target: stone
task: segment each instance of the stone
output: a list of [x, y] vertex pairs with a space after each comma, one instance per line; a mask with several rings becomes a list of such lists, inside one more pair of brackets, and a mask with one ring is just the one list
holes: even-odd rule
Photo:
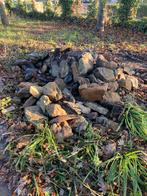
[[138, 89], [139, 83], [137, 78], [133, 76], [128, 76], [130, 75], [126, 76], [126, 78], [124, 79], [122, 79], [118, 81], [120, 86], [125, 88], [126, 89], [130, 91], [134, 88], [134, 89]]
[[80, 108], [82, 113], [85, 114], [89, 114], [91, 111], [92, 110], [88, 107], [84, 106], [82, 102], [78, 102], [77, 104], [79, 108]]
[[73, 77], [71, 73], [70, 73], [64, 78], [64, 82], [67, 84], [71, 83], [73, 81]]
[[60, 63], [60, 77], [63, 78], [64, 78], [68, 75], [69, 71], [69, 66], [67, 61], [66, 60], [62, 60]]
[[78, 79], [77, 80], [80, 85], [86, 84], [90, 84], [90, 82], [88, 78], [82, 77], [78, 77]]
[[107, 90], [108, 86], [108, 84], [101, 85], [93, 83], [89, 85], [84, 84], [86, 85], [81, 85], [79, 88], [79, 90], [80, 96], [86, 100], [91, 101], [101, 101], [103, 98], [104, 94]]
[[57, 61], [53, 61], [51, 65], [51, 75], [54, 77], [59, 77], [60, 69], [58, 64]]
[[43, 89], [42, 87], [38, 86], [30, 86], [30, 87], [29, 91], [32, 96], [36, 98], [38, 98], [42, 95]]
[[77, 66], [78, 68], [78, 66], [76, 61], [73, 61], [71, 66], [73, 78], [74, 82], [77, 82], [78, 81], [79, 73]]
[[103, 81], [108, 82], [115, 81], [115, 77], [114, 72], [112, 69], [110, 69], [103, 67], [99, 67], [95, 69], [94, 72], [95, 77], [98, 78]]
[[113, 92], [109, 91], [107, 93], [106, 91], [103, 97], [103, 101], [105, 102], [114, 103], [112, 104], [116, 103], [120, 103], [121, 102], [121, 98], [117, 92]]
[[83, 116], [79, 116], [79, 118], [78, 119], [74, 119], [70, 124], [70, 125], [72, 128], [73, 129], [78, 133], [82, 132], [80, 131], [85, 131], [88, 125], [88, 123], [84, 117]]
[[96, 104], [98, 103], [87, 102], [86, 104], [85, 102], [85, 105], [94, 111], [98, 112], [99, 113], [105, 115], [107, 114], [109, 110], [105, 108], [100, 105]]
[[127, 66], [126, 67], [125, 65], [123, 70], [125, 74], [132, 75], [134, 72], [131, 67]]
[[35, 97], [32, 96], [28, 98], [25, 102], [22, 107], [24, 108], [27, 107], [31, 106], [35, 104], [37, 100]]
[[30, 64], [30, 61], [26, 59], [17, 59], [14, 64], [14, 65], [18, 66], [22, 66], [25, 65]]
[[29, 91], [25, 88], [21, 88], [19, 89], [15, 92], [16, 96], [20, 97], [21, 98], [29, 98], [30, 96]]
[[62, 99], [62, 93], [58, 86], [55, 82], [50, 82], [46, 84], [43, 88], [43, 94], [49, 96], [50, 100], [53, 101], [57, 101], [61, 99]]
[[88, 73], [87, 72], [91, 71], [93, 69], [94, 65], [92, 64], [94, 64], [94, 60], [91, 54], [92, 53], [86, 52], [87, 53], [83, 54], [79, 61], [78, 70], [80, 75], [84, 75]]
[[55, 117], [65, 115], [67, 115], [66, 111], [58, 104], [49, 104], [46, 109], [49, 116], [50, 117]]
[[107, 118], [104, 116], [100, 116], [96, 118], [96, 123], [102, 124], [101, 125], [106, 127], [108, 124], [108, 118]]
[[37, 70], [33, 68], [29, 68], [25, 69], [25, 80], [27, 81], [31, 79], [37, 75]]
[[44, 73], [46, 72], [48, 68], [47, 64], [43, 64], [42, 69], [41, 67], [41, 72]]
[[130, 80], [132, 84], [132, 86], [134, 89], [138, 89], [139, 83], [137, 78], [133, 76], [127, 76], [126, 80]]
[[119, 86], [118, 82], [116, 81], [112, 82], [109, 82], [108, 85], [108, 90], [113, 92], [117, 91], [117, 90]]
[[98, 115], [98, 113], [96, 112], [92, 112], [90, 113], [86, 116], [88, 119], [89, 120], [96, 120], [96, 119]]
[[64, 104], [66, 105], [77, 114], [81, 114], [81, 110], [79, 106], [78, 105], [78, 104], [71, 102], [67, 101], [63, 101]]
[[31, 107], [26, 107], [24, 111], [26, 119], [31, 123], [34, 125], [38, 125], [43, 122], [47, 120], [48, 120], [48, 118], [42, 114], [41, 109], [37, 106], [29, 106]]
[[71, 102], [75, 103], [75, 99], [72, 94], [71, 91], [66, 88], [64, 88], [63, 93], [64, 100], [65, 98], [67, 101], [71, 101]]
[[105, 67], [111, 69], [116, 69], [118, 67], [116, 62], [112, 61], [109, 62], [104, 56], [100, 54], [100, 56], [99, 54], [96, 62], [96, 65], [100, 67]]
[[18, 87], [20, 88], [24, 88], [29, 92], [31, 86], [36, 86], [37, 84], [38, 83], [26, 82], [22, 82], [20, 83], [19, 83]]
[[54, 133], [58, 143], [62, 143], [64, 139], [66, 139], [72, 136], [73, 135], [72, 130], [68, 123], [65, 121], [63, 122], [59, 124], [60, 123], [53, 123], [55, 124], [51, 125], [51, 129]]
[[53, 118], [50, 122], [50, 124], [56, 123], [60, 123], [66, 121], [70, 121], [74, 119], [78, 119], [79, 118], [78, 115], [68, 115], [70, 114], [67, 115], [59, 116], [55, 118]]
[[92, 83], [103, 84], [104, 82], [97, 78], [96, 78], [94, 74], [90, 74], [89, 77], [90, 82]]
[[62, 92], [66, 87], [66, 85], [63, 79], [59, 78], [56, 78], [55, 81], [57, 85], [60, 89]]
[[38, 101], [37, 104], [37, 106], [39, 106], [44, 114], [46, 114], [46, 109], [49, 104], [51, 104], [51, 101], [48, 96], [44, 95], [42, 96], [41, 97]]

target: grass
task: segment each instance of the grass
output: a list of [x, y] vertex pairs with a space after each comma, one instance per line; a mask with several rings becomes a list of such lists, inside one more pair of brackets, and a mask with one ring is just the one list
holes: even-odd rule
[[112, 158], [103, 163], [102, 165], [105, 165], [106, 173], [106, 179], [107, 183], [115, 187], [115, 182], [117, 182], [118, 190], [119, 188], [119, 193], [122, 193], [123, 196], [126, 196], [131, 193], [131, 195], [136, 196], [141, 196], [143, 195], [142, 192], [146, 185], [147, 172], [146, 167], [145, 157], [147, 157], [147, 154], [144, 153], [140, 151], [135, 151], [133, 152], [129, 152], [123, 155], [122, 155], [118, 153]]
[[146, 141], [147, 139], [147, 112], [142, 109], [141, 107], [136, 104], [128, 103], [125, 108], [123, 119], [122, 121], [124, 121], [126, 126], [130, 131], [131, 134], [135, 136], [139, 137]]
[[119, 49], [132, 51], [137, 52], [145, 53], [146, 47], [145, 35], [140, 33], [135, 33], [131, 31], [124, 29], [114, 28], [108, 27], [103, 38], [98, 37], [96, 33], [94, 32], [92, 28], [79, 26], [74, 24], [68, 24], [60, 21], [52, 22], [54, 21], [48, 22], [38, 21], [27, 19], [21, 19], [17, 17], [11, 17], [10, 20], [10, 26], [5, 28], [0, 23], [0, 58], [4, 64], [12, 64], [15, 59], [19, 57], [23, 57], [27, 53], [32, 51], [41, 50], [46, 50], [57, 47], [67, 48], [68, 47], [76, 48], [80, 49], [95, 48], [95, 50], [102, 52], [109, 49], [114, 51]]

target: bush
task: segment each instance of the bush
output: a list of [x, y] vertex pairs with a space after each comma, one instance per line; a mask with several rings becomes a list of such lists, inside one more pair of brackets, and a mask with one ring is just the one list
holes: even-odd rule
[[137, 12], [137, 16], [142, 18], [143, 17], [147, 17], [147, 5], [140, 5]]
[[136, 31], [140, 31], [144, 33], [147, 33], [147, 17], [143, 17], [145, 18], [139, 19], [131, 20], [125, 23], [125, 26], [131, 28], [131, 29]]

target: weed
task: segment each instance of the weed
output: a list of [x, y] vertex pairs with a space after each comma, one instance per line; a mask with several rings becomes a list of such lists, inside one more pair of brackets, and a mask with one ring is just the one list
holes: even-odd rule
[[[119, 189], [123, 192], [123, 196], [129, 195], [128, 194], [128, 192], [130, 192], [134, 195], [142, 196], [142, 190], [143, 184], [145, 187], [145, 183], [144, 182], [147, 176], [145, 167], [146, 165], [144, 156], [147, 156], [146, 154], [140, 151], [133, 151], [135, 152], [130, 152], [123, 155], [122, 155], [118, 153], [112, 158], [101, 164], [102, 167], [102, 165], [104, 166], [105, 164], [105, 172], [107, 173], [106, 178], [107, 183], [111, 185], [114, 185], [115, 182], [117, 182], [118, 189]], [[130, 191], [129, 189], [130, 187]]]
[[127, 126], [131, 133], [132, 134], [141, 138], [145, 140], [147, 140], [147, 112], [140, 108], [137, 104], [135, 105], [131, 103], [127, 103], [129, 104], [126, 104], [123, 119], [122, 121], [124, 121], [126, 126]]

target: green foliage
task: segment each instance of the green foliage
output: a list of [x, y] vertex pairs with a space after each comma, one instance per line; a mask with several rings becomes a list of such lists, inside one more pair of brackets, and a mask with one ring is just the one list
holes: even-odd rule
[[128, 128], [130, 131], [132, 135], [137, 136], [145, 140], [147, 140], [147, 112], [141, 109], [138, 105], [133, 105], [135, 104], [128, 103], [127, 105], [126, 103], [124, 115], [123, 121], [124, 119], [125, 124]]
[[147, 17], [147, 5], [145, 4], [141, 5], [143, 4], [141, 4], [138, 9], [137, 14], [138, 17]]
[[119, 21], [119, 22], [123, 24], [124, 23], [135, 18], [137, 14], [137, 8], [138, 10], [140, 0], [120, 0], [120, 6], [118, 11]]
[[67, 0], [69, 1], [65, 0], [60, 0], [60, 4], [62, 8], [62, 16], [64, 19], [70, 17], [71, 17], [72, 13], [71, 7], [72, 9], [73, 0]]
[[90, 0], [90, 2], [88, 8], [88, 16], [87, 17], [91, 19], [92, 18], [93, 19], [94, 17], [95, 19], [98, 13], [98, 0]]
[[119, 154], [120, 153], [117, 154], [112, 158], [101, 164], [104, 166], [105, 166], [106, 178], [107, 183], [113, 186], [114, 182], [117, 182], [118, 188], [123, 194], [121, 195], [125, 196], [129, 195], [130, 192], [131, 194], [135, 196], [135, 195], [142, 196], [142, 188], [145, 188], [146, 183], [145, 185], [144, 181], [146, 181], [147, 175], [146, 164], [145, 159], [147, 155], [142, 152], [138, 151], [133, 151], [135, 152], [130, 152], [123, 155]]

